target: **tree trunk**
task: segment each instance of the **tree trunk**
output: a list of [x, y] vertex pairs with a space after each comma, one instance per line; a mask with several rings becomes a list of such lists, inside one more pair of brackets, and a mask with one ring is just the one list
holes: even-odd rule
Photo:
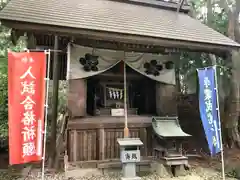
[[[224, 112], [225, 112], [225, 116], [222, 122], [223, 128], [223, 132], [224, 142], [228, 144], [228, 147], [233, 147], [231, 146], [235, 145], [240, 148], [240, 138], [238, 130], [239, 110], [239, 86], [238, 77], [240, 77], [240, 73], [239, 72], [238, 67], [240, 67], [238, 64], [238, 60], [240, 56], [239, 52], [235, 51], [233, 51], [230, 59], [232, 64], [232, 78], [231, 85], [230, 94], [225, 103], [225, 107]], [[231, 8], [228, 7], [228, 5], [225, 0], [221, 0], [219, 3], [220, 7], [223, 8], [228, 15], [228, 25], [227, 29], [228, 37], [236, 41], [240, 40], [239, 25], [239, 17], [240, 5], [239, 0], [236, 0], [235, 6]], [[208, 0], [207, 3], [207, 23], [211, 28], [212, 24], [213, 13], [212, 10], [212, 0]], [[213, 64], [216, 64], [216, 58], [213, 58], [210, 54], [210, 60], [211, 58]]]
[[53, 68], [53, 106], [51, 124], [51, 136], [50, 141], [51, 141], [50, 145], [51, 151], [50, 149], [49, 166], [51, 168], [53, 168], [55, 160], [56, 152], [56, 146], [57, 126], [58, 108], [58, 98], [59, 80], [59, 66], [58, 51], [57, 53], [59, 46], [58, 37], [59, 36], [55, 35], [54, 48]]
[[239, 82], [238, 77], [239, 79], [239, 73], [237, 69], [236, 62], [239, 58], [239, 52], [233, 52], [232, 55], [232, 63], [233, 63], [231, 87], [230, 94], [226, 102], [226, 108], [227, 106], [225, 113], [226, 113], [225, 122], [226, 122], [225, 125], [227, 136], [227, 140], [226, 138], [229, 147], [233, 147], [233, 145], [236, 145], [239, 149], [240, 147], [240, 138], [238, 129], [239, 115]]
[[[239, 61], [240, 54], [238, 51], [234, 51], [231, 53], [232, 69], [231, 71], [232, 75], [231, 79], [232, 77], [231, 85], [230, 94], [226, 102], [226, 108], [227, 106], [225, 113], [226, 117], [225, 118], [225, 129], [226, 127], [228, 146], [232, 148], [235, 144], [239, 149], [240, 147], [240, 138], [238, 129], [239, 115], [239, 93], [240, 95], [239, 88]], [[236, 3], [236, 7], [228, 11], [228, 36], [232, 39], [236, 41], [238, 41], [239, 33], [239, 22], [238, 24], [239, 16], [239, 12], [240, 8], [237, 2]]]

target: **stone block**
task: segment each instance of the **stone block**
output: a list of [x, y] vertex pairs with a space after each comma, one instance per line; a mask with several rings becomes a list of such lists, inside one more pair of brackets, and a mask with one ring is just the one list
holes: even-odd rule
[[162, 178], [167, 177], [172, 177], [171, 167], [163, 165], [162, 163], [156, 161], [152, 163], [151, 166], [151, 171], [152, 173], [156, 173], [158, 176]]
[[181, 176], [186, 176], [187, 175], [187, 171], [185, 170], [184, 165], [177, 165], [174, 170], [175, 170], [175, 175], [176, 177]]

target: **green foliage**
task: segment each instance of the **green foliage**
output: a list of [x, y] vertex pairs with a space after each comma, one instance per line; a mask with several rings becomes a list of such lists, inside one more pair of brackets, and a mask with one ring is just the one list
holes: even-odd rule
[[[11, 39], [11, 29], [8, 28], [0, 24], [0, 58], [5, 56], [6, 58], [8, 49], [10, 49], [17, 52], [22, 50], [26, 45], [25, 39], [24, 37], [20, 37], [18, 41], [16, 46], [13, 45]], [[9, 0], [0, 0], [0, 10], [5, 7]], [[1, 66], [1, 61], [0, 64]]]
[[[196, 93], [197, 85], [197, 76], [196, 69], [206, 67], [212, 65], [211, 60], [209, 54], [205, 53], [189, 52], [185, 52], [187, 53], [182, 53], [180, 64], [180, 74], [182, 78], [181, 80], [182, 90], [185, 93]], [[227, 14], [224, 10], [219, 7], [219, 1], [212, 1], [212, 13], [211, 20], [207, 19], [207, 0], [191, 0], [190, 3], [194, 16], [199, 20], [204, 23], [210, 24], [212, 28], [221, 33], [225, 35], [227, 34], [227, 30], [228, 18]], [[217, 64], [222, 68], [219, 68], [218, 72], [219, 88], [220, 96], [223, 98], [227, 96], [229, 92], [229, 85], [231, 76], [230, 72], [231, 68], [227, 67], [226, 61], [228, 60], [218, 57], [217, 58]]]
[[[0, 139], [5, 138], [8, 136], [8, 87], [7, 60], [7, 52], [9, 48], [13, 51], [19, 51], [25, 47], [25, 43], [24, 39], [20, 39], [18, 42], [17, 46], [13, 45], [10, 39], [10, 32], [11, 32], [9, 28], [5, 27], [0, 24]], [[9, 0], [3, 0], [5, 1], [0, 1], [0, 10], [5, 6], [8, 1]]]
[[[65, 110], [66, 110], [67, 98], [67, 81], [59, 81], [58, 98], [58, 112], [61, 113]], [[52, 111], [52, 110], [53, 102], [52, 104], [53, 98], [53, 94], [52, 90], [53, 86], [52, 83], [54, 82], [50, 81], [49, 93], [49, 97], [48, 100], [50, 115]]]
[[[6, 65], [2, 63], [2, 66], [0, 62], [0, 138], [7, 137], [8, 131], [8, 77], [6, 73], [7, 69], [7, 67]], [[5, 61], [7, 60], [5, 59], [0, 59], [0, 60]]]

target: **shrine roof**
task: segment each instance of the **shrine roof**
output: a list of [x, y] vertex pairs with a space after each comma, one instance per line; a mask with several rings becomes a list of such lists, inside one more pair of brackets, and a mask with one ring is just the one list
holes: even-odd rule
[[[193, 46], [198, 46], [198, 44], [209, 45], [215, 46], [220, 46], [228, 48], [237, 47], [239, 49], [240, 45], [229, 38], [203, 24], [199, 21], [182, 12], [178, 13], [176, 11], [163, 9], [155, 7], [123, 2], [106, 0], [40, 0], [11, 0], [0, 13], [0, 20], [5, 21], [12, 21], [20, 23], [32, 23], [40, 25], [50, 25], [60, 27], [66, 27], [75, 29], [80, 29], [112, 33], [118, 33], [133, 36], [148, 37], [173, 41], [177, 47], [181, 47], [181, 42], [191, 42]], [[50, 31], [52, 29], [46, 29]]]
[[153, 117], [152, 121], [152, 125], [153, 129], [157, 135], [164, 138], [169, 137], [186, 137], [190, 136], [190, 135], [184, 132], [181, 128], [181, 127], [178, 122], [177, 118], [167, 117]]

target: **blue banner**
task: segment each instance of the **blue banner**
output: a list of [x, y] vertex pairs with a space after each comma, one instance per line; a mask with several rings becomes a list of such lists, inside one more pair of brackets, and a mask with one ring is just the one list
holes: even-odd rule
[[205, 133], [211, 155], [215, 155], [221, 151], [221, 139], [220, 141], [221, 135], [220, 120], [218, 115], [217, 98], [216, 88], [215, 75], [215, 70], [217, 70], [213, 67], [209, 67], [211, 68], [200, 69], [196, 70], [198, 71], [199, 85], [199, 104], [200, 114]]

